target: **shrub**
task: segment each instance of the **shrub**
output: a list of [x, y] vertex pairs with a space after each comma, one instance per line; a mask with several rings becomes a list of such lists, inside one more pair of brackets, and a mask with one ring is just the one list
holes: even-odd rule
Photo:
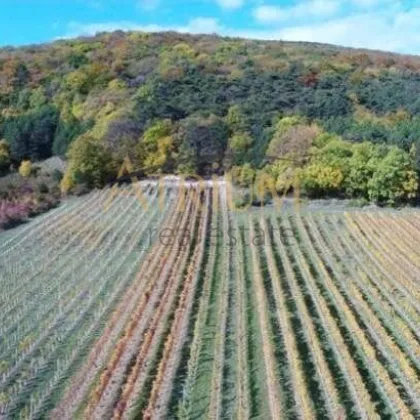
[[76, 184], [73, 178], [73, 176], [72, 172], [68, 170], [64, 175], [60, 183], [60, 188], [62, 193], [65, 194], [69, 193], [75, 186]]
[[23, 160], [19, 168], [19, 174], [23, 177], [28, 177], [31, 175], [32, 171], [32, 164], [30, 160]]

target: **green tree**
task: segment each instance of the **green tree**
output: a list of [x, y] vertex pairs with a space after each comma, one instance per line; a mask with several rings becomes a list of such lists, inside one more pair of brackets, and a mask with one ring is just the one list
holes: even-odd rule
[[40, 87], [38, 87], [31, 92], [31, 95], [29, 100], [29, 104], [30, 108], [34, 109], [39, 108], [47, 104], [48, 101], [44, 88]]
[[177, 135], [180, 145], [178, 163], [184, 167], [188, 167], [196, 173], [201, 175], [211, 172], [215, 164], [220, 168], [222, 164], [227, 143], [228, 133], [227, 127], [222, 118], [212, 115], [205, 116], [199, 114], [195, 114], [182, 121]]
[[367, 142], [362, 142], [364, 143], [357, 144], [352, 147], [352, 155], [348, 163], [348, 171], [345, 183], [346, 194], [350, 197], [358, 197], [369, 198], [368, 189], [368, 184], [381, 160], [383, 152], [378, 147], [371, 143]]
[[418, 178], [413, 161], [409, 154], [396, 147], [392, 147], [389, 152], [377, 167], [372, 177], [368, 183], [368, 190], [369, 198], [374, 201], [387, 204], [394, 205], [406, 200], [413, 199], [416, 195], [418, 188]]
[[138, 146], [138, 154], [142, 163], [142, 166], [146, 172], [152, 173], [161, 172], [168, 172], [172, 170], [174, 162], [173, 158], [174, 146], [174, 140], [172, 134], [173, 130], [173, 126], [170, 120], [165, 120], [161, 121], [158, 121], [154, 124], [145, 132], [141, 141]]
[[67, 192], [73, 186], [77, 184], [85, 184], [88, 188], [101, 187], [112, 177], [116, 175], [116, 169], [114, 167], [110, 153], [106, 149], [98, 140], [86, 134], [77, 138], [72, 144], [68, 153], [69, 165], [61, 184], [63, 192]]
[[11, 154], [14, 159], [21, 160], [27, 157], [34, 160], [46, 159], [52, 155], [52, 147], [58, 122], [58, 113], [56, 108], [50, 105], [46, 105], [32, 112], [14, 117], [7, 118], [3, 125], [4, 136], [8, 141], [11, 146]]
[[247, 133], [240, 133], [232, 136], [229, 140], [229, 146], [235, 154], [236, 153], [243, 153], [245, 152], [252, 146], [253, 142], [253, 138]]
[[0, 140], [0, 175], [3, 175], [7, 173], [9, 169], [11, 163], [10, 156], [10, 147], [7, 141], [3, 139], [4, 140]]
[[66, 78], [65, 83], [68, 89], [75, 91], [82, 94], [88, 94], [94, 87], [99, 86], [105, 86], [111, 79], [110, 75], [106, 68], [102, 66], [98, 63], [91, 63], [80, 68], [68, 74]]
[[61, 116], [55, 133], [52, 148], [53, 155], [64, 156], [68, 150], [70, 145], [74, 139], [83, 134], [93, 126], [93, 122], [91, 119], [86, 121], [81, 121], [76, 118], [71, 112], [64, 118]]
[[300, 186], [303, 192], [305, 192], [308, 196], [317, 197], [328, 195], [336, 195], [341, 192], [344, 176], [342, 171], [339, 167], [329, 166], [319, 162], [317, 163], [311, 163], [300, 172]]
[[252, 137], [249, 133], [237, 133], [228, 139], [228, 146], [225, 152], [224, 165], [225, 170], [230, 170], [234, 166], [241, 165], [248, 161], [249, 163], [249, 155], [251, 151], [251, 148], [254, 143], [254, 139]]
[[226, 118], [226, 122], [229, 128], [232, 133], [240, 133], [245, 132], [249, 130], [249, 124], [245, 115], [239, 105], [234, 105], [228, 108], [228, 112]]

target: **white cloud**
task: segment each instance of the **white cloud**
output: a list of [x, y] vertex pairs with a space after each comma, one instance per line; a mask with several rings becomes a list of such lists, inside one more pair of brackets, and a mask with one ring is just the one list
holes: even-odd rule
[[163, 31], [174, 31], [186, 33], [192, 33], [196, 34], [203, 33], [209, 34], [214, 33], [222, 33], [226, 31], [225, 27], [220, 26], [218, 20], [213, 18], [197, 17], [189, 21], [187, 25], [181, 26], [163, 26], [155, 24], [144, 25], [130, 21], [122, 21], [95, 23], [88, 23], [70, 22], [67, 26], [67, 32], [58, 38], [61, 39], [66, 39], [81, 36], [91, 36], [101, 32], [112, 32], [117, 30], [130, 31], [158, 32]]
[[395, 33], [391, 24], [381, 17], [373, 14], [362, 14], [348, 17], [329, 20], [319, 24], [296, 26], [283, 29], [280, 33], [282, 38], [294, 41], [300, 40], [307, 41], [335, 43], [339, 45], [377, 49], [385, 49], [389, 48], [394, 49], [401, 47], [399, 37], [395, 37]]
[[401, 28], [401, 30], [404, 30], [404, 28], [410, 28], [415, 27], [420, 28], [420, 8], [414, 8], [408, 11], [402, 11], [396, 14], [395, 17], [395, 21], [394, 19], [395, 26]]
[[395, 3], [389, 7], [380, 11], [369, 10], [354, 12], [347, 16], [331, 16], [320, 21], [294, 23], [289, 21], [283, 22], [277, 27], [261, 28], [231, 28], [222, 25], [218, 19], [207, 17], [199, 17], [192, 19], [185, 25], [173, 25], [169, 26], [153, 25], [143, 25], [136, 22], [128, 21], [93, 23], [85, 24], [74, 22], [68, 24], [66, 34], [61, 38], [68, 38], [80, 35], [92, 35], [98, 32], [106, 31], [123, 30], [137, 30], [151, 32], [170, 30], [194, 33], [218, 33], [222, 35], [260, 39], [319, 42], [359, 48], [367, 48], [415, 54], [420, 54], [420, 8], [412, 8], [407, 10]]
[[58, 38], [63, 39], [71, 38], [79, 36], [91, 36], [96, 34], [100, 32], [112, 32], [117, 30], [130, 31], [140, 31], [155, 32], [163, 30], [163, 27], [156, 25], [141, 25], [137, 23], [128, 21], [116, 21], [114, 22], [88, 23], [70, 22], [67, 26], [67, 32]]
[[263, 5], [256, 8], [253, 13], [256, 20], [261, 23], [275, 23], [287, 19], [287, 14], [285, 10], [280, 8], [281, 7], [267, 5]]
[[340, 2], [337, 0], [311, 0], [301, 2], [291, 7], [282, 8], [277, 6], [265, 5], [260, 6], [254, 9], [254, 16], [257, 21], [264, 24], [275, 23], [295, 19], [319, 18], [332, 16], [340, 10]]
[[244, 0], [216, 0], [219, 6], [225, 9], [236, 9], [242, 7], [244, 3]]
[[184, 32], [201, 33], [217, 33], [223, 31], [223, 27], [220, 26], [218, 20], [213, 18], [197, 18], [190, 20]]
[[342, 17], [333, 17], [319, 22], [311, 22], [274, 29], [241, 32], [240, 36], [246, 36], [252, 38], [263, 39], [316, 42], [334, 44], [344, 46], [397, 52], [411, 54], [420, 54], [420, 8], [414, 8], [405, 12], [400, 5], [396, 3], [387, 9], [380, 11], [370, 11], [355, 13]]

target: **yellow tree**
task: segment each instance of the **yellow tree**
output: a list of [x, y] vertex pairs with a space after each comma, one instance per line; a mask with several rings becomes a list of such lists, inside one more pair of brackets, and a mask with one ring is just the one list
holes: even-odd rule
[[23, 177], [28, 177], [31, 175], [32, 171], [32, 164], [30, 160], [23, 160], [19, 168], [19, 174]]

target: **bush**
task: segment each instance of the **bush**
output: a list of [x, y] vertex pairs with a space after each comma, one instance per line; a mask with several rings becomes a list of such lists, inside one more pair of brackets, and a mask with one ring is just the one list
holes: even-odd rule
[[32, 177], [24, 178], [17, 174], [11, 174], [0, 180], [0, 230], [13, 227], [23, 222], [28, 218], [46, 211], [55, 206], [59, 203], [59, 195], [55, 191], [56, 187], [52, 184], [46, 184], [50, 180], [45, 177], [45, 182]]
[[27, 160], [23, 160], [19, 168], [19, 174], [23, 177], [28, 177], [31, 175], [32, 171], [32, 165], [31, 161]]
[[76, 183], [73, 177], [73, 175], [71, 171], [67, 170], [62, 179], [60, 183], [60, 189], [63, 194], [66, 194], [72, 191], [72, 190], [76, 185]]

